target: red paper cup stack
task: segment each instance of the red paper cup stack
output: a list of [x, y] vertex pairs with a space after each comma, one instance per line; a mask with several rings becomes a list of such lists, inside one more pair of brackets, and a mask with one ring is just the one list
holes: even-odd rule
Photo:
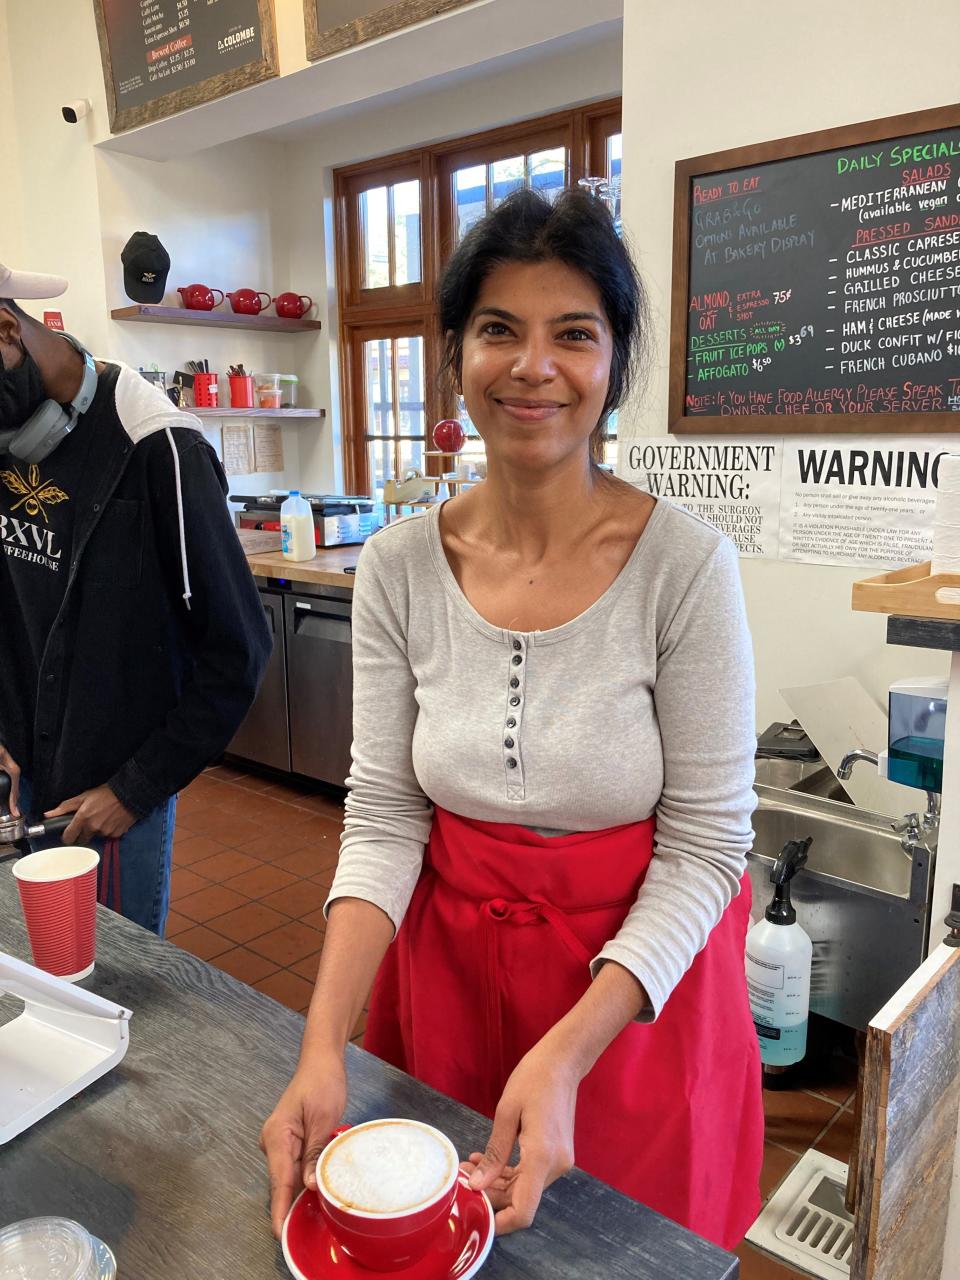
[[78, 847], [59, 847], [27, 855], [14, 864], [13, 873], [17, 882], [35, 966], [71, 982], [88, 975], [94, 968], [98, 853], [93, 849]]

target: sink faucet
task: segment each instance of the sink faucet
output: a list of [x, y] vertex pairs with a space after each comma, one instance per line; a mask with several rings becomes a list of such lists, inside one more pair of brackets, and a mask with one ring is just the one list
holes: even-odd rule
[[848, 780], [851, 776], [853, 764], [859, 761], [866, 761], [878, 767], [878, 754], [862, 748], [856, 748], [846, 753], [842, 758], [837, 770], [837, 777], [842, 781]]
[[[924, 841], [931, 851], [935, 850], [940, 817], [940, 793], [926, 789], [927, 807], [922, 818], [915, 812], [892, 824], [893, 828], [902, 838], [901, 842], [906, 852], [911, 853], [913, 847], [924, 837], [933, 837]], [[853, 765], [859, 761], [865, 761], [876, 766], [880, 765], [877, 754], [866, 749], [856, 748], [844, 754], [837, 770], [838, 779], [845, 782], [851, 775]]]

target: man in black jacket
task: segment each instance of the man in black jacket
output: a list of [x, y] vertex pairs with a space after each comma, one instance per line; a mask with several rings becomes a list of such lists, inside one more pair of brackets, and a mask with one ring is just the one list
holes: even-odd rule
[[0, 766], [14, 778], [13, 813], [74, 816], [64, 835], [52, 842], [94, 844], [119, 838], [120, 906], [123, 914], [162, 936], [168, 905], [176, 793], [226, 748], [254, 697], [272, 645], [262, 606], [228, 512], [224, 472], [195, 419], [176, 410], [164, 394], [126, 366], [95, 361], [73, 340], [49, 330], [21, 310], [13, 299], [54, 298], [67, 287], [59, 278], [11, 271], [0, 264]]

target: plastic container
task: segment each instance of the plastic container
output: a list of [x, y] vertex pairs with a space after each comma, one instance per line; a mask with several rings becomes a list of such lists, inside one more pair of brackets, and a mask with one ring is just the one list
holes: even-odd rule
[[802, 1060], [806, 1050], [812, 964], [812, 940], [797, 921], [790, 897], [790, 881], [805, 863], [811, 840], [808, 836], [805, 840], [787, 842], [769, 878], [775, 887], [773, 899], [761, 920], [749, 930], [746, 940], [745, 968], [752, 1015], [759, 1039], [761, 1059], [764, 1067], [782, 1068]]
[[298, 401], [298, 390], [299, 380], [296, 374], [278, 374], [281, 392], [280, 408], [296, 408]]
[[231, 408], [254, 408], [254, 380], [252, 376], [245, 376], [229, 375], [230, 398]]
[[258, 374], [256, 380], [257, 407], [264, 409], [279, 409], [281, 405], [281, 386], [279, 374]]
[[116, 1275], [116, 1265], [111, 1251], [76, 1222], [65, 1218], [41, 1217], [14, 1223], [0, 1230], [0, 1280], [21, 1280], [24, 1276], [34, 1280], [112, 1280]]
[[312, 511], [308, 502], [300, 495], [300, 491], [291, 491], [290, 495], [280, 508], [281, 541], [281, 550], [284, 557], [292, 561], [303, 561], [312, 560], [316, 554], [315, 531]]
[[937, 792], [942, 792], [948, 686], [946, 681], [923, 677], [898, 681], [891, 685], [889, 691], [888, 742], [887, 778], [904, 785]]
[[215, 373], [196, 373], [194, 377], [194, 403], [196, 408], [219, 408], [219, 375]]

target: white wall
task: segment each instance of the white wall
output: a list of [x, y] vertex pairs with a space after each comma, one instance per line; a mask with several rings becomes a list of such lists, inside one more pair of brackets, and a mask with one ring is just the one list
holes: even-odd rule
[[[810, 0], [801, 11], [756, 0], [732, 0], [721, 10], [704, 0], [669, 6], [656, 0], [628, 0], [624, 17], [624, 215], [626, 228], [637, 248], [656, 310], [659, 357], [644, 404], [620, 416], [621, 435], [666, 435], [674, 164], [679, 159], [761, 141], [954, 102], [958, 95], [955, 47], [960, 15], [958, 0], [926, 0], [916, 40], [904, 38], [903, 7], [892, 0]], [[946, 656], [886, 646], [884, 618], [850, 611], [850, 584], [875, 571], [744, 559], [740, 561], [758, 662], [758, 726], [791, 716], [777, 690], [786, 686], [856, 674], [881, 703], [891, 680], [913, 674], [947, 674]]]
[[15, 118], [14, 112], [8, 31], [7, 0], [0, 0], [0, 120], [7, 122], [6, 127], [0, 129], [0, 171], [4, 176], [4, 196], [0, 209], [0, 262], [8, 266], [18, 263], [23, 252], [23, 220], [19, 146], [16, 129], [11, 125]]

